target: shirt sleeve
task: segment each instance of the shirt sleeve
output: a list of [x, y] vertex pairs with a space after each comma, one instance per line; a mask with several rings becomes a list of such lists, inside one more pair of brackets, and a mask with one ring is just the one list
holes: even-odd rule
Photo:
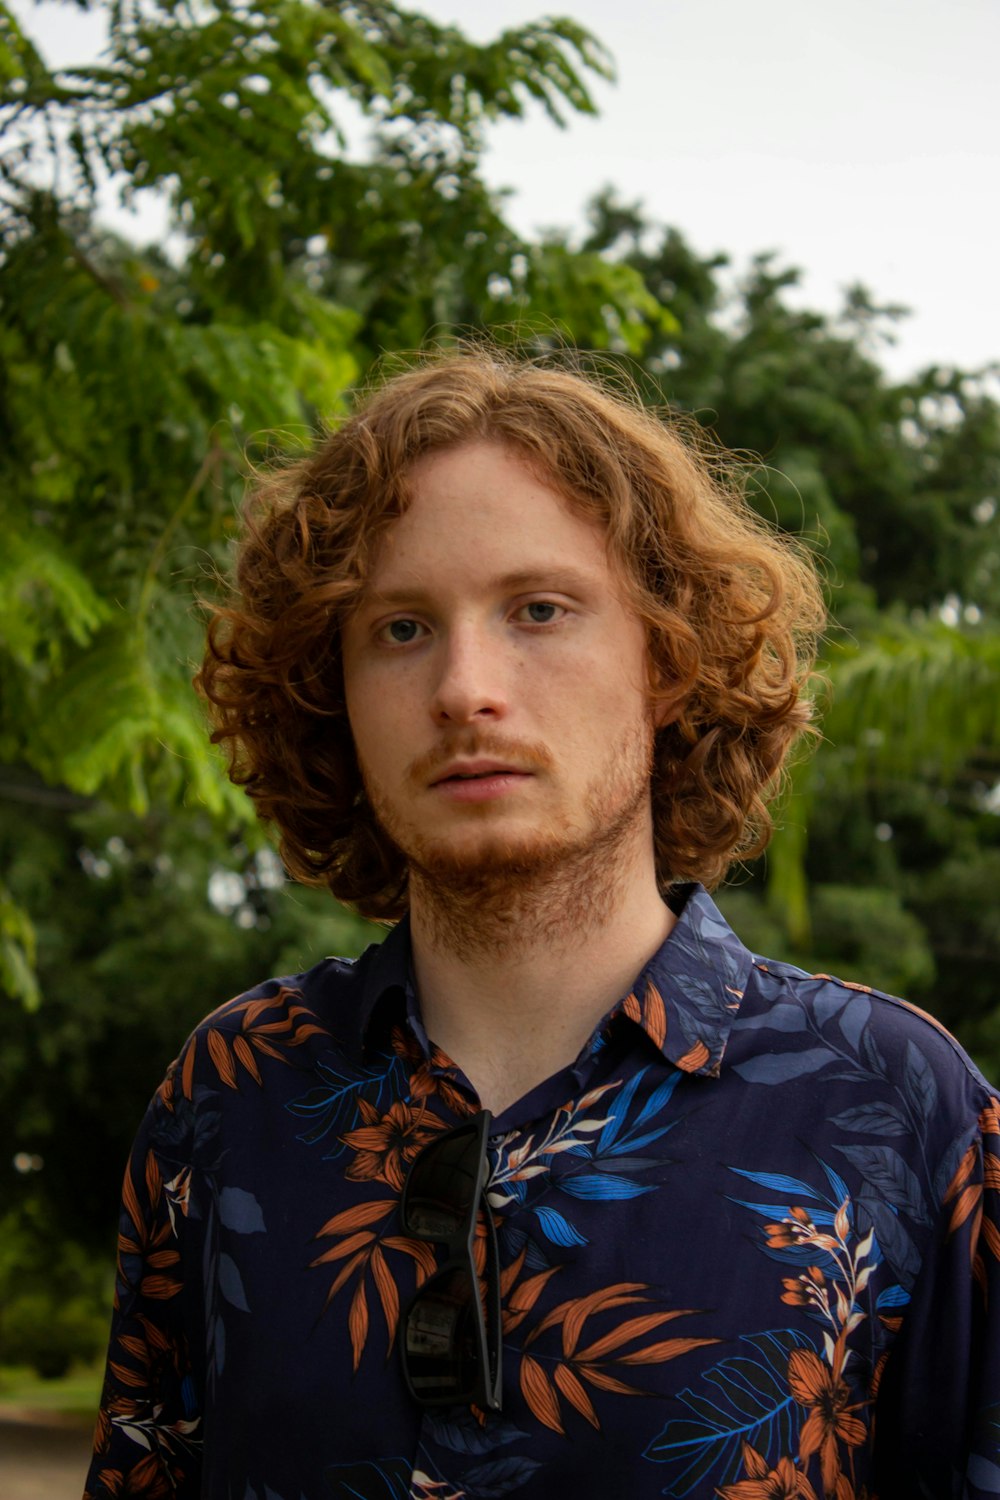
[[963, 1150], [945, 1191], [935, 1244], [916, 1285], [900, 1339], [888, 1361], [876, 1403], [876, 1450], [880, 1457], [878, 1492], [880, 1500], [908, 1500], [921, 1495], [943, 1500], [995, 1500], [1000, 1494], [1000, 1107], [994, 1097], [981, 1109], [975, 1134]]
[[185, 1131], [175, 1109], [171, 1074], [151, 1105], [135, 1141], [124, 1177], [119, 1226], [116, 1292], [105, 1378], [84, 1500], [136, 1495], [196, 1500], [201, 1491], [201, 1423], [200, 1400], [186, 1332], [192, 1288], [184, 1284], [184, 1233], [189, 1210], [191, 1167], [183, 1148]]

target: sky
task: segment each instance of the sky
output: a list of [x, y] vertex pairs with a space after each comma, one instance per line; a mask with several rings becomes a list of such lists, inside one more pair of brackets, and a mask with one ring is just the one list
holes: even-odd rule
[[[996, 288], [1000, 243], [1000, 87], [1000, 0], [615, 0], [566, 0], [548, 8], [543, 0], [404, 0], [405, 6], [457, 25], [478, 41], [554, 9], [589, 27], [615, 57], [617, 83], [594, 82], [598, 118], [574, 116], [562, 131], [535, 108], [524, 121], [491, 126], [483, 173], [491, 186], [510, 188], [507, 215], [526, 234], [554, 225], [582, 231], [586, 201], [608, 183], [627, 201], [641, 201], [650, 219], [678, 227], [700, 254], [728, 253], [739, 271], [756, 252], [771, 250], [804, 272], [802, 301], [826, 310], [837, 308], [843, 287], [861, 280], [879, 302], [903, 303], [913, 310], [882, 362], [899, 377], [931, 362], [973, 368], [1000, 361], [1000, 299]], [[50, 63], [81, 61], [101, 45], [100, 20], [69, 3], [15, 6]]]

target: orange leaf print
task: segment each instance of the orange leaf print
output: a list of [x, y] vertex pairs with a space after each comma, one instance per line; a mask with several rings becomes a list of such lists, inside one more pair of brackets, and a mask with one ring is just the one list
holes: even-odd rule
[[246, 1003], [239, 1008], [243, 1009], [242, 1029], [246, 1031], [252, 1028], [258, 1017], [274, 1006], [277, 1002], [276, 997], [263, 997]]
[[993, 1135], [1000, 1135], [1000, 1103], [994, 1098], [983, 1110], [979, 1117], [980, 1128], [984, 1136]]
[[418, 1287], [436, 1268], [436, 1262], [433, 1250], [429, 1244], [401, 1237], [387, 1237], [381, 1242], [385, 1248], [397, 1249], [411, 1256], [416, 1263]]
[[250, 1039], [253, 1045], [260, 1052], [278, 1061], [285, 1061], [280, 1051], [269, 1042], [263, 1038], [256, 1032], [251, 1033]]
[[109, 1361], [109, 1368], [119, 1382], [125, 1385], [135, 1387], [144, 1387], [148, 1379], [148, 1374], [145, 1370], [138, 1372], [132, 1370], [113, 1361]]
[[500, 1272], [499, 1282], [501, 1297], [505, 1299], [523, 1267], [526, 1255], [526, 1248], [522, 1248], [516, 1259]]
[[676, 1338], [659, 1342], [641, 1350], [618, 1356], [616, 1363], [627, 1365], [638, 1365], [665, 1362], [699, 1347], [703, 1347], [720, 1342], [719, 1338]]
[[362, 1249], [355, 1254], [341, 1269], [330, 1288], [324, 1303], [324, 1311], [328, 1308], [333, 1298], [354, 1272], [366, 1259], [369, 1253], [368, 1249]]
[[169, 1340], [164, 1332], [144, 1316], [140, 1316], [139, 1321], [143, 1328], [148, 1346], [155, 1351], [162, 1353], [169, 1347]]
[[154, 1252], [147, 1257], [147, 1264], [156, 1269], [161, 1269], [178, 1263], [181, 1255], [175, 1250], [161, 1250]]
[[642, 1010], [636, 995], [632, 992], [623, 1000], [621, 1008], [622, 1013], [635, 1022], [642, 1025]]
[[341, 1233], [363, 1227], [386, 1217], [396, 1206], [395, 1200], [377, 1200], [360, 1204], [336, 1214], [324, 1224], [313, 1238], [318, 1238], [328, 1235]]
[[577, 1377], [567, 1365], [559, 1364], [556, 1368], [554, 1376], [555, 1384], [563, 1395], [596, 1430], [600, 1430], [600, 1423], [590, 1398]]
[[691, 1073], [696, 1072], [708, 1062], [710, 1055], [709, 1051], [705, 1043], [699, 1040], [677, 1061], [677, 1067], [683, 1071]]
[[633, 1339], [638, 1338], [667, 1322], [681, 1316], [687, 1315], [691, 1310], [680, 1309], [648, 1314], [628, 1320], [600, 1338], [579, 1353], [577, 1357], [580, 1361], [588, 1362], [599, 1359]]
[[375, 1242], [375, 1233], [370, 1230], [362, 1230], [350, 1236], [337, 1245], [327, 1250], [310, 1263], [310, 1268], [336, 1261], [352, 1254], [357, 1250]]
[[984, 1158], [984, 1187], [991, 1190], [1000, 1191], [1000, 1158], [988, 1153]]
[[399, 1316], [399, 1296], [397, 1287], [385, 1261], [381, 1249], [376, 1246], [371, 1256], [371, 1265], [373, 1276], [383, 1309], [389, 1335], [386, 1358], [390, 1357], [395, 1338]]
[[238, 1059], [258, 1084], [262, 1086], [262, 1079], [251, 1046], [243, 1036], [236, 1036], [233, 1040], [233, 1049]]
[[368, 1334], [369, 1316], [365, 1288], [364, 1275], [359, 1279], [351, 1305], [348, 1322], [349, 1330], [353, 1351], [353, 1371], [357, 1371]]
[[563, 1351], [567, 1357], [574, 1353], [586, 1318], [597, 1311], [648, 1300], [645, 1296], [633, 1295], [648, 1290], [645, 1283], [619, 1283], [562, 1305], [569, 1308], [564, 1324]]
[[132, 1180], [130, 1163], [126, 1170], [123, 1183], [123, 1203], [130, 1218], [137, 1231], [142, 1235], [143, 1229], [143, 1217]]
[[647, 1032], [661, 1050], [666, 1040], [667, 1026], [667, 1018], [666, 1009], [661, 995], [652, 981], [647, 981], [643, 1002], [643, 1023]]
[[1000, 1260], [1000, 1230], [992, 1220], [984, 1218], [981, 1225], [983, 1239], [994, 1258]]
[[208, 1030], [207, 1035], [207, 1044], [209, 1053], [221, 1081], [234, 1089], [238, 1088], [234, 1064], [225, 1040], [222, 1034], [214, 1030]]
[[195, 1060], [195, 1046], [193, 1042], [187, 1047], [182, 1068], [182, 1090], [185, 1098], [191, 1102], [193, 1096], [193, 1080]]
[[155, 1275], [144, 1277], [140, 1285], [141, 1294], [157, 1300], [167, 1300], [176, 1295], [182, 1289], [179, 1281], [163, 1276]]
[[145, 1342], [133, 1335], [124, 1334], [118, 1339], [118, 1343], [124, 1351], [130, 1354], [135, 1358], [147, 1362], [149, 1351]]
[[636, 1388], [623, 1382], [597, 1366], [578, 1366], [578, 1373], [591, 1384], [599, 1389], [613, 1393], [626, 1395], [645, 1394]]
[[523, 1355], [521, 1360], [520, 1375], [520, 1386], [527, 1404], [539, 1421], [560, 1435], [564, 1435], [564, 1429], [561, 1423], [557, 1397], [551, 1387], [539, 1363], [530, 1355]]

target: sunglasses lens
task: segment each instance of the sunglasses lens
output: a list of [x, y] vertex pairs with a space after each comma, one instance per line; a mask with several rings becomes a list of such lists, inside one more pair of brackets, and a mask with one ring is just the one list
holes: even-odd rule
[[478, 1304], [479, 1290], [465, 1268], [456, 1268], [434, 1275], [424, 1285], [408, 1309], [404, 1331], [406, 1360], [410, 1383], [416, 1395], [435, 1400], [467, 1400], [477, 1387], [481, 1363], [480, 1341], [482, 1322]]
[[476, 1208], [482, 1162], [480, 1133], [474, 1125], [466, 1129], [457, 1130], [427, 1147], [415, 1161], [406, 1184], [404, 1207], [406, 1232], [429, 1240], [448, 1241], [466, 1228]]

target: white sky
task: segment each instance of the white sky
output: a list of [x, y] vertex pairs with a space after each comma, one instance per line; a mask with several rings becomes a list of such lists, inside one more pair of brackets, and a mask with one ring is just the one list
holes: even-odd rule
[[[591, 29], [616, 57], [617, 85], [594, 84], [601, 115], [595, 120], [575, 116], [562, 132], [535, 109], [527, 120], [493, 127], [484, 170], [490, 184], [515, 189], [506, 210], [517, 227], [530, 233], [544, 226], [581, 226], [585, 201], [608, 182], [627, 200], [642, 199], [653, 219], [678, 226], [700, 253], [728, 252], [741, 267], [756, 250], [773, 249], [805, 271], [805, 301], [832, 309], [843, 286], [861, 279], [879, 301], [902, 302], [914, 309], [883, 361], [900, 376], [933, 361], [972, 368], [1000, 360], [1000, 299], [997, 294], [1000, 136], [1000, 0], [616, 0], [557, 0], [556, 7]], [[69, 4], [25, 5], [16, 7], [50, 62], [73, 62], [93, 55], [100, 42], [99, 20]], [[410, 6], [482, 39], [546, 12], [546, 0], [403, 0]]]

